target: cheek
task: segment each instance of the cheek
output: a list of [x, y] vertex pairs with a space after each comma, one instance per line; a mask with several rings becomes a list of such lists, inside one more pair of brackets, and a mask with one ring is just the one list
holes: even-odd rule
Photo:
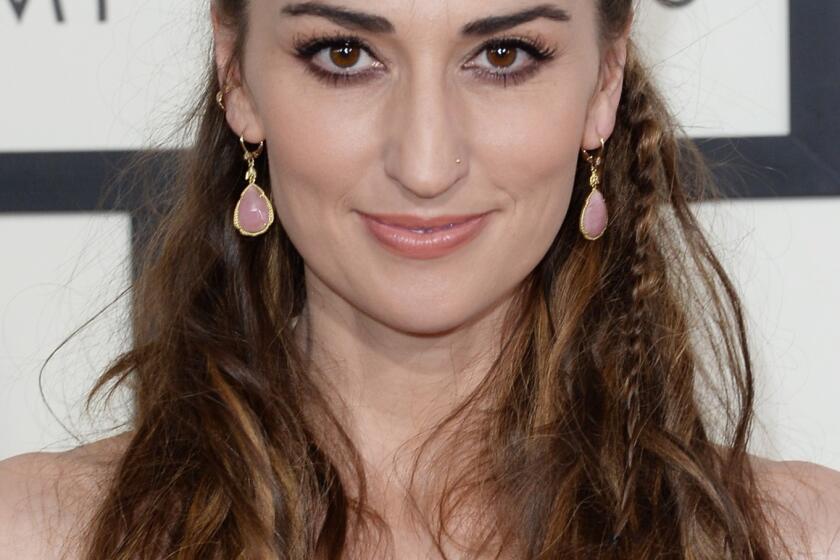
[[515, 198], [517, 191], [555, 181], [558, 187], [569, 184], [574, 175], [574, 166], [580, 149], [584, 126], [585, 102], [580, 93], [546, 88], [545, 94], [522, 97], [508, 107], [484, 113], [493, 115], [493, 118], [475, 119], [477, 129], [474, 136], [477, 140], [476, 150], [489, 167], [495, 183], [504, 188], [514, 189], [509, 193]]
[[[359, 114], [361, 103], [336, 102], [335, 94], [325, 97], [325, 86], [315, 86], [321, 90], [303, 91], [300, 86], [310, 80], [301, 78], [271, 85], [264, 91], [261, 109], [267, 137], [272, 179], [272, 191], [280, 217], [291, 235], [323, 235], [334, 225], [329, 222], [350, 210], [349, 202], [357, 185], [364, 183], [374, 153], [375, 119], [373, 115]], [[297, 223], [296, 216], [319, 216], [317, 227], [312, 221]]]
[[562, 85], [517, 98], [516, 103], [505, 109], [486, 112], [495, 118], [475, 119], [478, 129], [474, 137], [481, 140], [474, 148], [490, 180], [496, 188], [504, 192], [509, 202], [506, 242], [499, 243], [495, 258], [506, 263], [506, 271], [500, 282], [511, 282], [528, 274], [544, 256], [565, 220], [577, 218], [567, 216], [585, 123], [586, 98], [584, 89], [563, 89]]
[[352, 176], [356, 170], [355, 162], [363, 159], [366, 152], [365, 138], [369, 138], [369, 120], [360, 115], [350, 116], [337, 109], [327, 106], [326, 102], [314, 100], [307, 101], [298, 91], [275, 90], [266, 100], [265, 115], [266, 136], [271, 139], [273, 162], [272, 171], [276, 169], [282, 178], [315, 186], [323, 185], [352, 184]]
[[541, 87], [539, 92], [533, 91], [519, 97], [505, 109], [485, 112], [495, 117], [474, 120], [480, 128], [474, 136], [481, 141], [475, 148], [492, 183], [505, 193], [510, 203], [511, 217], [514, 222], [511, 250], [527, 261], [527, 267], [540, 259], [549, 246], [567, 215], [585, 122], [586, 98], [583, 88], [573, 89], [560, 85], [556, 87]]

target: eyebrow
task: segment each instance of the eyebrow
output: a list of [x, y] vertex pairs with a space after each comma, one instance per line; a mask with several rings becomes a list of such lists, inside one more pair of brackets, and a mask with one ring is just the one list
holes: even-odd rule
[[[350, 29], [375, 33], [391, 33], [395, 32], [395, 26], [385, 17], [313, 1], [289, 4], [281, 10], [282, 14], [292, 16], [311, 15], [325, 18]], [[542, 4], [516, 12], [504, 15], [482, 18], [468, 23], [461, 28], [461, 36], [481, 36], [496, 33], [541, 18], [557, 21], [568, 21], [572, 18], [567, 11], [552, 4]]]

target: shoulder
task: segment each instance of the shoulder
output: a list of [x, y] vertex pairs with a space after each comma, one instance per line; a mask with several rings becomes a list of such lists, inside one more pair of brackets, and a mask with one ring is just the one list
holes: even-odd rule
[[[840, 472], [819, 464], [803, 461], [776, 461], [756, 456], [750, 456], [760, 490], [770, 501], [768, 512], [773, 522], [779, 527], [786, 542], [798, 558], [813, 560], [840, 560]], [[799, 535], [807, 541], [801, 544]]]
[[22, 560], [34, 559], [73, 558], [73, 536], [89, 519], [113, 466], [127, 443], [127, 436], [123, 434], [61, 452], [36, 452], [19, 455], [0, 461], [0, 549], [11, 558]]

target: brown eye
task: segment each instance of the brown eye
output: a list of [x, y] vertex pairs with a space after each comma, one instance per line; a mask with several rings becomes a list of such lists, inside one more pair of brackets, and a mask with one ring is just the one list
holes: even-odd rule
[[331, 62], [340, 68], [351, 68], [358, 62], [361, 54], [360, 49], [348, 44], [347, 44], [331, 49], [329, 54]]
[[500, 37], [484, 44], [476, 51], [474, 61], [467, 64], [465, 68], [474, 70], [478, 77], [501, 82], [506, 87], [508, 80], [514, 84], [519, 83], [533, 75], [555, 56], [556, 49], [547, 47], [544, 42], [537, 38], [513, 37]]
[[517, 58], [517, 48], [509, 48], [505, 46], [497, 46], [488, 49], [487, 59], [496, 67], [506, 68], [512, 66], [515, 62]]

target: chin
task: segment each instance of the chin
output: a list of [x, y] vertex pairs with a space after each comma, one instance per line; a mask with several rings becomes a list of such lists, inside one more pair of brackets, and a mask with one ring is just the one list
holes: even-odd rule
[[490, 310], [490, 302], [487, 302], [487, 307], [472, 309], [467, 309], [462, 305], [457, 306], [435, 305], [419, 305], [407, 307], [403, 305], [397, 309], [390, 309], [390, 313], [384, 314], [381, 309], [373, 318], [390, 328], [396, 331], [415, 336], [445, 336], [478, 320]]

